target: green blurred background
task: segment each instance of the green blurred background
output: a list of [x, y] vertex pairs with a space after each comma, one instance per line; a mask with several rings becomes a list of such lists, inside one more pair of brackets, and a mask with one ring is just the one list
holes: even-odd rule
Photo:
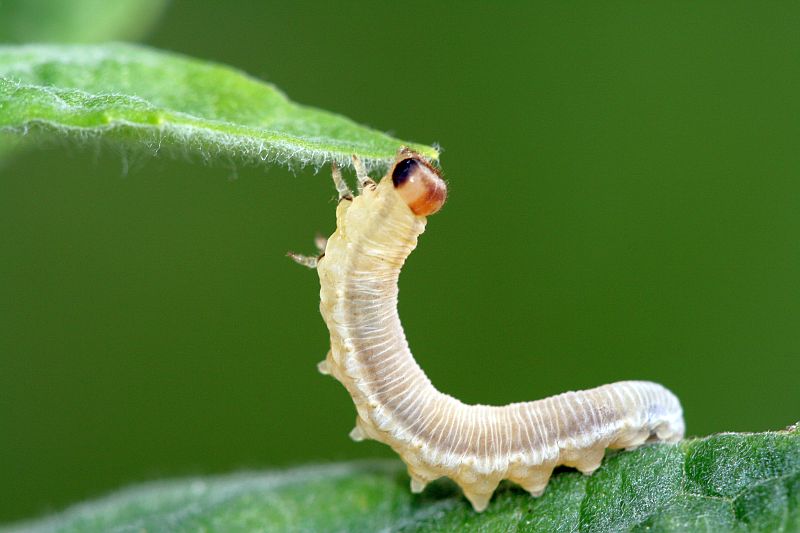
[[[569, 3], [327, 3], [175, 0], [141, 41], [159, 47], [230, 64], [277, 84], [296, 101], [337, 112], [405, 139], [443, 145], [442, 164], [450, 185], [450, 203], [432, 219], [401, 280], [401, 314], [416, 356], [437, 387], [467, 402], [498, 403], [521, 401], [623, 379], [648, 379], [664, 383], [682, 398], [690, 434], [777, 429], [800, 419], [800, 61], [800, 5], [785, 3]], [[393, 455], [382, 445], [349, 441], [355, 411], [343, 387], [314, 369], [327, 350], [315, 275], [282, 257], [287, 249], [311, 252], [313, 233], [333, 231], [335, 201], [327, 169], [292, 174], [283, 168], [255, 168], [135, 156], [124, 152], [55, 146], [19, 153], [0, 170], [0, 522], [31, 516], [140, 480], [312, 462]], [[140, 17], [157, 13], [149, 0]]]

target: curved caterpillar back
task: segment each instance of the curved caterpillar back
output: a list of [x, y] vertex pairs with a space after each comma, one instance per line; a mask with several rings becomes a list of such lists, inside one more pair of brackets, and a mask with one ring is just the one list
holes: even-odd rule
[[412, 491], [421, 492], [429, 481], [445, 476], [455, 480], [477, 511], [483, 511], [501, 479], [511, 479], [537, 497], [544, 491], [555, 465], [567, 465], [589, 475], [600, 466], [606, 448], [634, 448], [650, 440], [676, 441], [683, 437], [684, 424], [679, 400], [663, 386], [645, 381], [625, 381], [577, 392], [569, 392], [536, 401], [499, 406], [467, 405], [435, 389], [411, 355], [397, 312], [397, 283], [401, 268], [425, 228], [427, 216], [440, 210], [446, 198], [446, 186], [437, 169], [421, 156], [402, 148], [391, 171], [377, 183], [370, 179], [356, 157], [354, 161], [361, 195], [352, 194], [334, 164], [333, 177], [339, 196], [336, 230], [327, 241], [319, 240], [320, 256], [289, 255], [301, 264], [318, 269], [321, 286], [320, 309], [330, 332], [331, 349], [318, 369], [342, 382], [352, 397], [358, 413], [351, 437], [356, 440], [373, 439], [390, 445], [408, 466]]

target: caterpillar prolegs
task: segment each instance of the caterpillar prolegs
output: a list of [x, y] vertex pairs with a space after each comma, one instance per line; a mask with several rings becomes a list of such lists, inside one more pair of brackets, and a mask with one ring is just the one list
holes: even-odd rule
[[555, 466], [566, 465], [589, 475], [600, 466], [606, 448], [634, 448], [650, 440], [677, 441], [684, 435], [684, 425], [680, 403], [672, 393], [657, 383], [629, 380], [578, 392], [568, 392], [536, 401], [499, 406], [467, 405], [435, 389], [411, 354], [397, 313], [398, 279], [403, 264], [425, 229], [427, 216], [439, 210], [446, 197], [446, 187], [437, 170], [422, 156], [401, 148], [392, 170], [377, 183], [371, 180], [359, 160], [353, 157], [361, 194], [354, 197], [334, 164], [333, 179], [339, 195], [336, 230], [327, 241], [318, 242], [320, 257], [289, 255], [302, 264], [317, 268], [321, 285], [320, 309], [330, 333], [330, 351], [318, 369], [342, 382], [352, 397], [358, 413], [351, 437], [355, 440], [372, 439], [391, 445], [408, 467], [412, 491], [419, 492], [433, 479], [446, 476], [458, 483], [476, 511], [483, 511], [501, 479], [510, 479], [537, 497], [543, 493]]

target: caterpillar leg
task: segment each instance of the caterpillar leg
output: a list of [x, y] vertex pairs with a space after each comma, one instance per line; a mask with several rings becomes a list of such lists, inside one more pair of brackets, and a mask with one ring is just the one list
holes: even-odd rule
[[597, 445], [579, 450], [566, 451], [562, 457], [563, 463], [566, 466], [575, 468], [585, 475], [591, 475], [601, 464], [605, 454], [606, 443], [599, 443]]
[[317, 233], [314, 240], [315, 245], [320, 255], [324, 254], [327, 244], [328, 239], [321, 234]]
[[299, 254], [292, 252], [287, 252], [287, 257], [288, 257], [297, 263], [301, 265], [312, 269], [316, 269], [319, 261], [319, 256], [308, 256]]
[[361, 160], [354, 154], [352, 157], [352, 161], [356, 172], [359, 188], [359, 192], [362, 192], [364, 188], [369, 187], [373, 189], [376, 185], [375, 181], [370, 178], [367, 173], [366, 168]]
[[339, 166], [334, 162], [332, 162], [331, 167], [333, 181], [338, 194], [338, 198], [340, 202], [343, 200], [352, 200], [353, 196], [352, 192], [343, 178]]
[[362, 423], [360, 417], [357, 416], [355, 425], [349, 434], [349, 437], [355, 442], [360, 442], [368, 438], [367, 434], [361, 426]]
[[312, 269], [316, 269], [319, 261], [324, 255], [327, 244], [327, 240], [328, 239], [317, 233], [314, 240], [315, 246], [318, 251], [318, 255], [314, 256], [309, 256], [300, 254], [293, 252], [287, 252], [287, 256], [297, 263]]
[[330, 366], [327, 359], [331, 357], [331, 351], [329, 350], [326, 356], [326, 358], [321, 361], [317, 364], [317, 368], [320, 373], [324, 375], [330, 375]]
[[496, 487], [496, 483], [494, 488], [493, 486], [491, 490], [487, 489], [479, 492], [471, 489], [464, 489], [464, 496], [469, 500], [476, 512], [481, 512], [486, 509]]
[[410, 488], [411, 492], [417, 494], [423, 492], [426, 486], [427, 486], [427, 482], [409, 472], [410, 480]]

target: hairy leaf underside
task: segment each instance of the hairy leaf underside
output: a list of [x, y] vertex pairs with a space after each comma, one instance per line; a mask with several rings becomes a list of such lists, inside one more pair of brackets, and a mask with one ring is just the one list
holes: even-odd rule
[[101, 45], [38, 45], [0, 46], [0, 134], [15, 136], [45, 135], [49, 138], [107, 142], [113, 145], [155, 154], [164, 151], [210, 160], [257, 163], [272, 162], [296, 167], [308, 165], [317, 166], [333, 160], [349, 165], [351, 153], [360, 156], [368, 166], [382, 168], [392, 161], [399, 146], [406, 145], [434, 160], [439, 156], [434, 148], [401, 141], [385, 134], [359, 125], [340, 115], [296, 104], [275, 87], [232, 68], [144, 47], [125, 44]]

